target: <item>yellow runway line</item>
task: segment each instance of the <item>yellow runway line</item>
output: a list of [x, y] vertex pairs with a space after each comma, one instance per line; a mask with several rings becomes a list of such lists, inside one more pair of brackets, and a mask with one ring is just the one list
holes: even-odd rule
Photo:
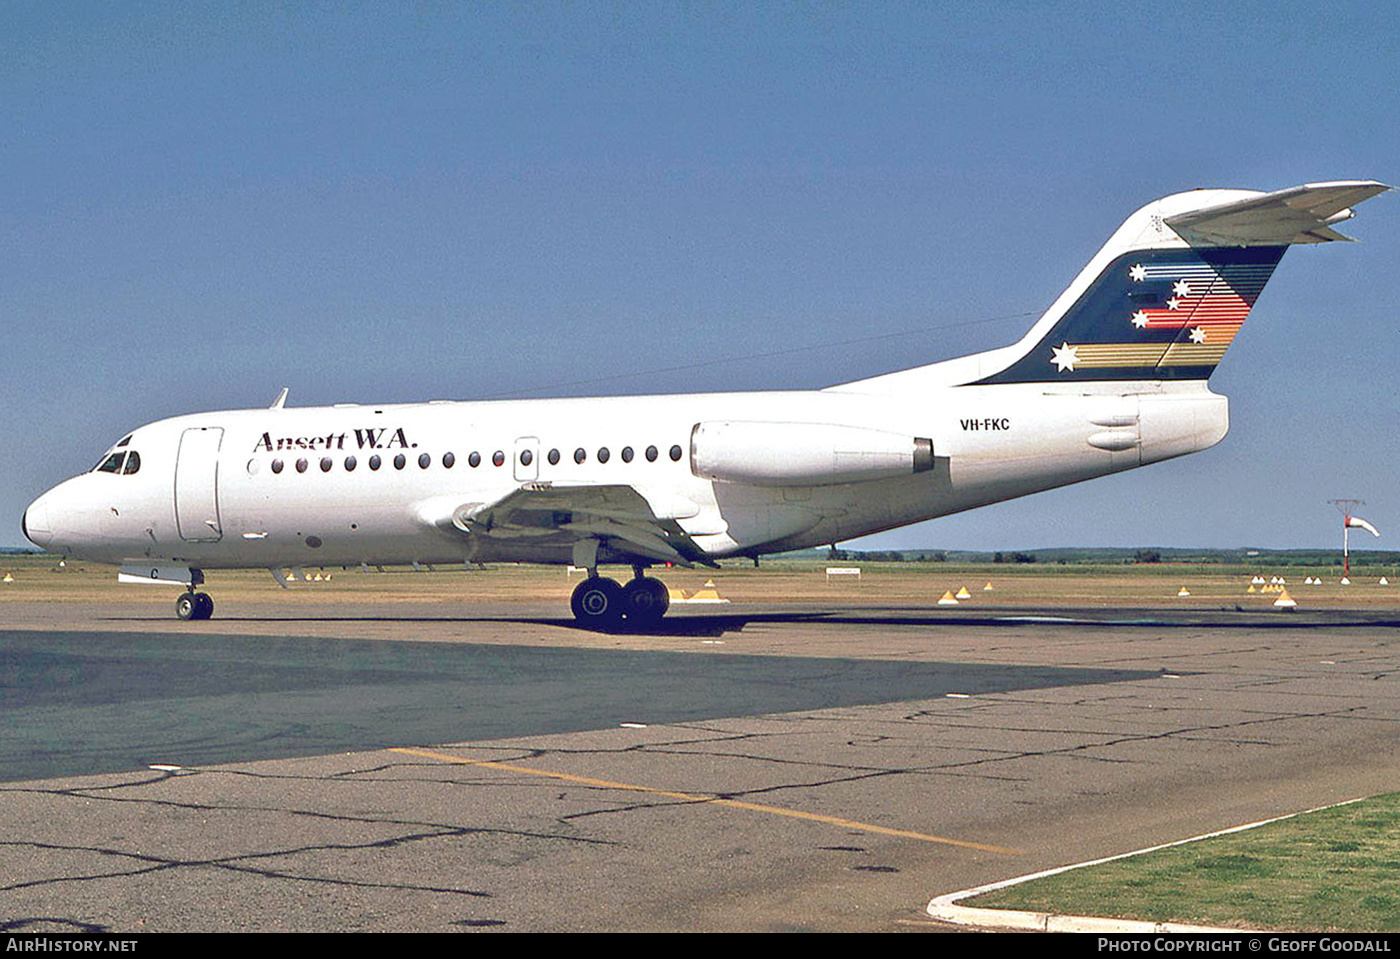
[[424, 749], [392, 746], [389, 751], [447, 762], [536, 776], [601, 788], [639, 792], [689, 802], [709, 804], [816, 822], [883, 835], [1007, 855], [1021, 855], [1019, 850], [896, 829], [830, 816], [763, 804], [678, 792], [539, 769], [494, 761], [473, 760]]

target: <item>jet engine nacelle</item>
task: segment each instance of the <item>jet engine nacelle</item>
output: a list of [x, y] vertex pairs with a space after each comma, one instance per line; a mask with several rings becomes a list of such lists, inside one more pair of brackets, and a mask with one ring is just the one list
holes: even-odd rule
[[811, 423], [717, 421], [696, 423], [691, 436], [691, 472], [707, 480], [773, 487], [834, 485], [886, 479], [932, 470], [934, 461], [932, 440], [859, 427]]

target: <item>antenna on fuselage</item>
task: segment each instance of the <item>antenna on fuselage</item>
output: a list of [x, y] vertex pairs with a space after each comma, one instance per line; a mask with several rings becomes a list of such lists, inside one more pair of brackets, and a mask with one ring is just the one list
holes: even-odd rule
[[289, 387], [283, 387], [274, 402], [270, 405], [269, 409], [283, 409], [289, 392]]

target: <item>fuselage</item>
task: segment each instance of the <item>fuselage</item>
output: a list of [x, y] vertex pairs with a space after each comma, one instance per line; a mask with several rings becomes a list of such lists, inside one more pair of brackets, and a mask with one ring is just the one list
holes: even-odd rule
[[[206, 569], [475, 561], [571, 562], [572, 550], [547, 538], [474, 536], [446, 521], [463, 506], [494, 503], [523, 487], [628, 486], [645, 498], [657, 516], [675, 521], [707, 558], [750, 555], [840, 541], [1199, 450], [1218, 442], [1228, 428], [1226, 401], [1200, 384], [1132, 383], [1057, 388], [1040, 385], [960, 386], [912, 395], [816, 391], [258, 409], [192, 414], [141, 426], [106, 453], [96, 469], [62, 483], [35, 501], [24, 515], [25, 532], [37, 545], [73, 556], [120, 564], [168, 561]], [[697, 474], [697, 426], [741, 423], [782, 460], [801, 456], [792, 439], [839, 431], [844, 439], [895, 435], [931, 440], [932, 467], [842, 483], [840, 473], [815, 483], [759, 476], [736, 482]], [[629, 561], [604, 545], [601, 561]]]

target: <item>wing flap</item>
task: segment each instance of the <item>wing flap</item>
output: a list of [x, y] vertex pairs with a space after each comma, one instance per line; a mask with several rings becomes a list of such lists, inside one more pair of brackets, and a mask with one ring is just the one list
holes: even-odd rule
[[671, 562], [689, 566], [696, 562], [710, 564], [710, 560], [676, 521], [699, 513], [699, 506], [688, 500], [681, 502], [672, 496], [656, 506], [641, 492], [632, 486], [558, 486], [542, 483], [529, 483], [490, 504], [465, 503], [451, 512], [450, 526], [469, 536], [484, 536], [500, 542], [547, 540], [559, 546], [594, 539], [615, 554], [651, 561]]

